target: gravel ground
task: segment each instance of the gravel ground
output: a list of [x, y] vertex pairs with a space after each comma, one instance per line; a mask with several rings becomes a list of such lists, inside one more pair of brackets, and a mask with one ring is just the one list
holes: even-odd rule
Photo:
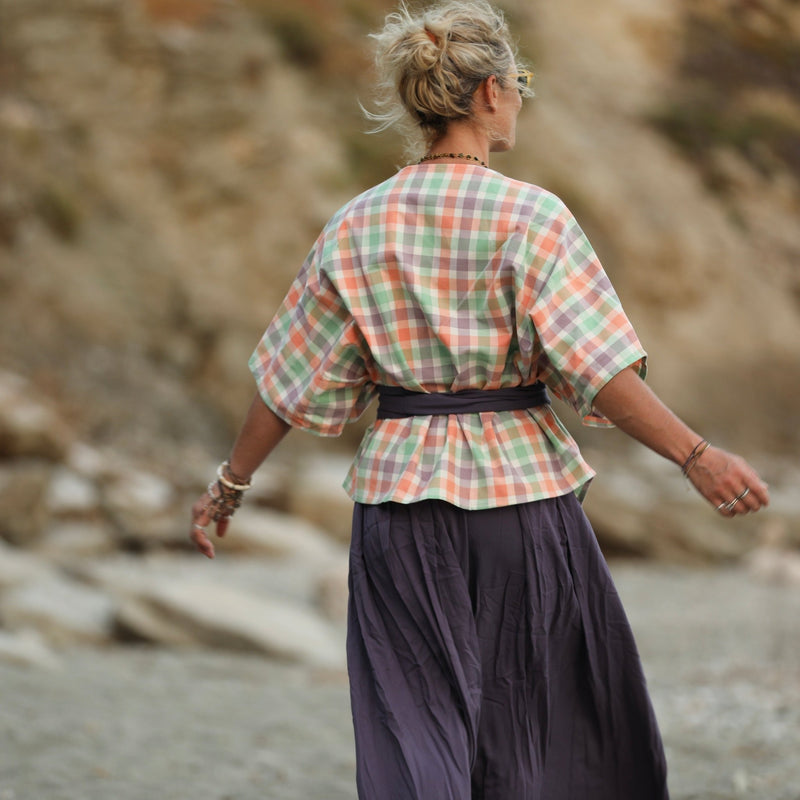
[[[60, 654], [57, 669], [0, 665], [0, 800], [354, 800], [353, 755], [345, 675], [276, 663], [244, 654], [115, 648], [105, 650], [77, 649]], [[740, 570], [701, 570], [616, 563], [613, 568], [637, 635], [668, 752], [673, 800], [756, 798], [760, 800], [800, 800], [800, 586], [769, 585]]]

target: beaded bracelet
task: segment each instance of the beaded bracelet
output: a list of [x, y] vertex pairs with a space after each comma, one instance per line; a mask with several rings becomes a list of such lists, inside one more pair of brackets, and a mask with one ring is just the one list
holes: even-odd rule
[[[232, 482], [225, 478], [224, 473], [225, 468], [230, 469], [230, 463], [226, 460], [220, 464], [217, 470], [217, 479], [224, 487], [233, 491], [242, 492], [246, 491], [252, 487], [252, 483], [248, 482], [237, 484]], [[230, 474], [235, 479], [239, 479], [231, 471]]]
[[242, 497], [242, 492], [237, 492], [225, 489], [219, 482], [212, 480], [207, 487], [207, 493], [210, 499], [206, 509], [209, 513], [214, 521], [218, 521], [224, 518], [231, 517], [241, 505]]

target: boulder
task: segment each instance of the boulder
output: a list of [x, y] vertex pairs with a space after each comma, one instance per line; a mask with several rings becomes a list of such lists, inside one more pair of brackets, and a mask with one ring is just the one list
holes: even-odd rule
[[15, 373], [0, 370], [0, 456], [9, 458], [32, 457], [55, 461], [62, 460], [68, 448], [71, 437], [68, 427], [53, 406], [26, 380]]
[[85, 478], [97, 480], [113, 471], [113, 461], [99, 450], [82, 441], [74, 441], [70, 446], [65, 457], [65, 464], [72, 470]]
[[589, 460], [599, 473], [591, 487], [584, 506], [602, 548], [607, 556], [629, 556], [698, 563], [734, 560], [748, 552], [754, 545], [759, 516], [728, 519], [716, 513], [714, 509], [690, 487], [671, 463], [638, 446], [616, 461], [609, 454], [589, 453]]
[[[344, 575], [347, 558], [344, 552], [324, 560], [294, 557], [269, 558], [253, 553], [232, 554], [219, 551], [215, 560], [208, 560], [196, 553], [154, 550], [140, 555], [121, 553], [98, 558], [64, 562], [69, 575], [109, 594], [122, 606], [129, 601], [148, 597], [157, 585], [177, 582], [210, 583], [258, 598], [308, 608], [321, 607], [321, 582], [330, 571]], [[339, 621], [335, 614], [328, 614], [323, 607], [323, 615], [335, 622]]]
[[115, 608], [112, 600], [105, 593], [55, 574], [22, 585], [6, 593], [0, 601], [0, 609], [5, 626], [11, 630], [34, 628], [41, 633], [48, 642], [59, 646], [77, 644], [102, 644], [111, 641]]
[[0, 541], [0, 594], [9, 589], [45, 578], [52, 573], [52, 569], [40, 558], [27, 551], [7, 545]]
[[[296, 516], [275, 511], [242, 507], [232, 519], [229, 530], [223, 539], [214, 538], [215, 544], [221, 553], [247, 553], [276, 558], [290, 558], [295, 557], [311, 562], [326, 561], [342, 554], [342, 546], [331, 540], [323, 529]], [[213, 523], [208, 529], [213, 532]]]
[[341, 486], [353, 461], [351, 456], [317, 455], [302, 462], [297, 471], [297, 478], [287, 491], [288, 511], [309, 521], [334, 536], [337, 540], [347, 543], [350, 539], [353, 510], [353, 503]]
[[611, 492], [593, 489], [591, 497], [586, 503], [586, 510], [602, 549], [607, 556], [622, 556], [643, 557], [659, 560], [704, 563], [735, 560], [744, 555], [752, 546], [754, 524], [746, 518], [728, 520], [721, 517], [699, 500], [679, 502], [669, 498], [662, 497], [646, 510], [637, 508]]
[[84, 517], [97, 513], [100, 499], [98, 490], [94, 482], [80, 474], [66, 467], [59, 467], [53, 471], [44, 499], [45, 504], [50, 514], [57, 516], [80, 516]]
[[788, 584], [800, 587], [800, 551], [789, 550], [768, 546], [763, 546], [757, 548], [747, 555], [745, 562], [751, 573], [768, 583]]
[[131, 467], [123, 470], [105, 485], [105, 501], [112, 511], [136, 515], [161, 513], [169, 508], [174, 499], [173, 488], [169, 482], [155, 474]]
[[199, 645], [202, 641], [179, 620], [173, 620], [151, 604], [136, 597], [129, 597], [119, 605], [115, 619], [115, 627], [118, 637], [124, 640], [142, 641], [170, 647], [190, 647]]
[[316, 583], [316, 604], [325, 617], [337, 623], [344, 623], [347, 618], [349, 591], [348, 581], [349, 567], [348, 559], [344, 557], [328, 565], [318, 576]]
[[35, 667], [53, 669], [59, 666], [57, 657], [39, 634], [34, 630], [25, 630], [14, 632], [0, 631], [0, 661], [26, 667]]
[[56, 521], [46, 526], [43, 534], [36, 544], [35, 553], [61, 563], [66, 563], [76, 558], [92, 558], [109, 554], [118, 549], [113, 531], [103, 521], [85, 520], [68, 520], [66, 521]]
[[103, 482], [102, 494], [105, 511], [117, 529], [122, 542], [126, 545], [144, 549], [155, 546], [182, 544], [187, 537], [182, 522], [189, 513], [178, 507], [175, 490], [169, 482], [157, 475], [127, 465]]
[[145, 638], [165, 636], [168, 644], [175, 644], [174, 635], [208, 646], [257, 652], [274, 657], [301, 662], [320, 667], [339, 669], [344, 666], [344, 642], [334, 628], [305, 607], [286, 601], [257, 597], [219, 584], [196, 581], [175, 581], [154, 586], [137, 598], [137, 606], [127, 608], [121, 621], [128, 630], [134, 631]]
[[151, 567], [151, 562], [148, 556], [136, 556], [126, 553], [115, 553], [105, 557], [73, 561], [65, 568], [71, 577], [111, 596], [119, 603], [127, 598], [147, 590], [156, 578]]
[[0, 538], [20, 546], [27, 546], [36, 541], [41, 535], [48, 516], [45, 499], [53, 468], [47, 462], [39, 460], [16, 460], [9, 466], [0, 466]]

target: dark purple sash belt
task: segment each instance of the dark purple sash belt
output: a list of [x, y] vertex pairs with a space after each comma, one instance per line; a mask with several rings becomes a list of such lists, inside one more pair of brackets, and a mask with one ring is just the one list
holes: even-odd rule
[[454, 392], [430, 393], [411, 391], [401, 387], [377, 385], [379, 403], [377, 414], [377, 419], [395, 419], [412, 416], [425, 415], [443, 415], [459, 413], [478, 413], [488, 411], [502, 411], [522, 409], [549, 404], [550, 400], [545, 386], [541, 381], [528, 386], [520, 386], [491, 390], [469, 389]]

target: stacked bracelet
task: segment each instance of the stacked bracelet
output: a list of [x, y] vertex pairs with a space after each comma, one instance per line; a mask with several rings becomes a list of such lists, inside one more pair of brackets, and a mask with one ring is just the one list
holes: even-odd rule
[[[224, 461], [217, 469], [217, 479], [210, 482], [207, 488], [209, 499], [206, 509], [214, 521], [230, 518], [241, 505], [244, 492], [251, 488], [252, 484], [241, 479], [230, 471], [230, 465], [228, 461]], [[224, 474], [227, 469], [229, 478]]]
[[[226, 460], [221, 463], [217, 470], [217, 480], [226, 488], [238, 492], [242, 492], [246, 491], [252, 487], [252, 483], [248, 482], [236, 483], [232, 482], [235, 481], [240, 481], [240, 478], [230, 471], [230, 463]], [[231, 477], [234, 480], [230, 482], [225, 476], [223, 471], [227, 468]]]
[[706, 439], [701, 439], [693, 449], [682, 466], [681, 471], [684, 477], [688, 478], [689, 474], [696, 464], [699, 459], [706, 450], [710, 447], [710, 443]]

